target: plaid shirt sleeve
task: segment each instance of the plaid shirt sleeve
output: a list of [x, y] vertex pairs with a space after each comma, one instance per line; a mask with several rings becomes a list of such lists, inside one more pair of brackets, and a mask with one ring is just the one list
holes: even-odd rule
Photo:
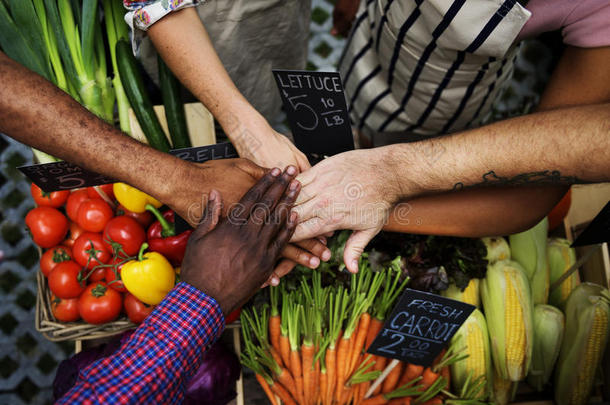
[[199, 367], [203, 352], [217, 340], [224, 328], [224, 317], [216, 301], [191, 285], [181, 282], [175, 287], [140, 326], [118, 352], [111, 356], [98, 360], [80, 372], [77, 383], [58, 403], [65, 404], [107, 404], [111, 403], [130, 404], [167, 404], [182, 403], [187, 382]]

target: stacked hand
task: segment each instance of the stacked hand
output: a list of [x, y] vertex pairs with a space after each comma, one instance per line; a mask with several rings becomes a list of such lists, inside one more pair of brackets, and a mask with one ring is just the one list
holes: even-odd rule
[[202, 221], [189, 240], [182, 268], [182, 279], [214, 298], [219, 304], [224, 314], [230, 313], [250, 298], [272, 274], [276, 262], [288, 243], [296, 227], [298, 215], [290, 210], [300, 190], [300, 183], [294, 179], [297, 170], [290, 166], [283, 174], [277, 168], [270, 171], [257, 182], [229, 212], [227, 217], [220, 219], [223, 206], [220, 193], [215, 190], [210, 191], [209, 202], [204, 213]]

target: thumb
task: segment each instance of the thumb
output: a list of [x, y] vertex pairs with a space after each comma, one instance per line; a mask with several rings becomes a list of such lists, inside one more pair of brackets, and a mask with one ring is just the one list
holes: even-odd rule
[[222, 209], [222, 198], [219, 192], [213, 189], [209, 193], [207, 204], [200, 222], [193, 234], [194, 238], [199, 239], [215, 228], [218, 223]]
[[372, 228], [370, 229], [354, 231], [347, 240], [344, 250], [344, 261], [347, 268], [351, 273], [358, 273], [358, 261], [364, 250], [364, 249], [373, 237], [378, 233], [377, 229]]

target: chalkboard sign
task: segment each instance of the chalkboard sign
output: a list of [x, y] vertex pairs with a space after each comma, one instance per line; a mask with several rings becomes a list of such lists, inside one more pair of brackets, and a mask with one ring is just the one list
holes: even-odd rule
[[572, 245], [574, 247], [583, 246], [607, 242], [610, 242], [610, 202], [608, 202], [600, 212], [577, 238]]
[[332, 155], [354, 149], [353, 138], [343, 88], [339, 74], [335, 72], [317, 72], [303, 71], [273, 70], [274, 75], [297, 147], [306, 154], [310, 153], [328, 155]]
[[50, 192], [62, 190], [66, 190], [113, 183], [117, 181], [91, 171], [86, 170], [80, 167], [65, 161], [17, 167], [18, 169], [45, 192]]
[[237, 151], [232, 144], [228, 143], [220, 143], [212, 145], [179, 149], [171, 150], [169, 153], [183, 160], [199, 163], [202, 163], [211, 160], [235, 158], [239, 158]]
[[406, 289], [396, 306], [369, 348], [366, 352], [424, 366], [429, 366], [475, 308], [474, 306], [433, 294], [410, 289]]
[[[118, 181], [110, 178], [82, 168], [66, 161], [22, 166], [17, 168], [45, 192], [49, 192], [74, 189], [113, 183]], [[172, 150], [169, 153], [183, 160], [199, 163], [201, 163], [211, 160], [231, 158], [238, 158], [237, 150], [229, 143], [220, 143], [212, 145]]]

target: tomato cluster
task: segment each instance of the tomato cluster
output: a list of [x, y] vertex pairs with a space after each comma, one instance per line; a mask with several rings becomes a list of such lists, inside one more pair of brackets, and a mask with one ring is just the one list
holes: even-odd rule
[[[151, 283], [159, 281], [150, 277], [138, 280], [127, 289], [121, 278], [121, 273], [123, 266], [136, 260], [147, 246], [151, 252], [157, 252], [169, 261], [167, 265], [170, 274], [178, 272], [191, 230], [175, 235], [173, 211], [168, 210], [162, 213], [153, 208], [149, 211], [138, 213], [130, 211], [120, 204], [122, 200], [118, 194], [116, 202], [113, 184], [70, 191], [44, 193], [37, 185], [31, 184], [31, 193], [37, 205], [26, 215], [26, 222], [35, 243], [45, 250], [40, 261], [41, 271], [47, 278], [52, 295], [52, 311], [56, 319], [63, 322], [74, 322], [80, 319], [92, 324], [100, 324], [116, 320], [123, 311], [132, 322], [139, 323], [153, 310], [154, 306], [146, 304], [136, 297], [146, 301], [145, 294]], [[234, 321], [239, 315], [239, 310], [226, 317], [227, 324]], [[174, 285], [170, 282], [167, 291]], [[129, 186], [122, 185], [121, 190]]]
[[52, 295], [51, 308], [56, 319], [62, 322], [72, 322], [80, 320], [93, 324], [101, 324], [114, 321], [124, 312], [132, 322], [139, 323], [155, 308], [143, 303], [127, 291], [120, 277], [122, 265], [132, 259], [146, 240], [146, 229], [154, 221], [151, 213], [135, 214], [116, 204], [112, 191], [112, 185], [100, 186], [101, 193], [95, 188], [45, 193], [33, 183], [30, 191], [37, 206], [26, 215], [26, 222], [35, 243], [45, 250], [40, 259], [40, 270], [47, 278]]

